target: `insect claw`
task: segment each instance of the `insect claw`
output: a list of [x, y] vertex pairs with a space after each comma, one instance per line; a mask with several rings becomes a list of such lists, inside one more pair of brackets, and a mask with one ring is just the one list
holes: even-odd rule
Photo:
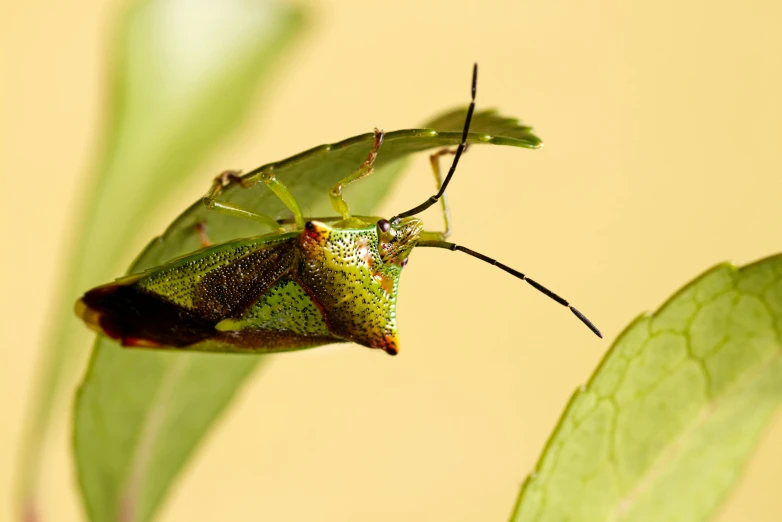
[[221, 184], [223, 188], [232, 182], [242, 184], [241, 170], [227, 170], [219, 174], [217, 178]]

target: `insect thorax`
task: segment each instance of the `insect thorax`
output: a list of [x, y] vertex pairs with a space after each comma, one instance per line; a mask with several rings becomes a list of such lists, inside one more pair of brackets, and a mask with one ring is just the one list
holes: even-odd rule
[[394, 244], [393, 253], [374, 224], [359, 228], [330, 227], [320, 222], [309, 222], [300, 239], [301, 262], [298, 273], [302, 283], [314, 293], [314, 298], [320, 305], [329, 324], [329, 329], [333, 334], [364, 345], [396, 352], [398, 348], [396, 317], [396, 304], [398, 284], [404, 260], [415, 243], [415, 238], [410, 235], [407, 229]]

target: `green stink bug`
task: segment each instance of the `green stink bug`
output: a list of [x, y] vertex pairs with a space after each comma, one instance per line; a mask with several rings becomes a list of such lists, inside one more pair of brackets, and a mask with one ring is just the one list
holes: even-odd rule
[[[210, 245], [204, 224], [196, 228], [204, 248], [154, 268], [90, 290], [76, 304], [76, 313], [92, 328], [129, 346], [228, 352], [263, 353], [301, 349], [332, 343], [351, 342], [397, 354], [399, 346], [395, 311], [399, 277], [414, 247], [437, 247], [462, 252], [496, 266], [522, 280], [569, 309], [599, 337], [601, 332], [570, 303], [520, 272], [468, 248], [445, 241], [451, 231], [445, 193], [465, 148], [475, 104], [477, 65], [473, 69], [471, 100], [463, 127], [461, 142], [455, 150], [444, 149], [430, 156], [439, 191], [419, 205], [388, 220], [376, 217], [353, 216], [341, 193], [345, 187], [370, 175], [383, 141], [383, 132], [376, 129], [373, 146], [362, 166], [329, 189], [329, 199], [338, 216], [306, 220], [294, 196], [271, 172], [263, 171], [243, 177], [230, 170], [217, 177], [203, 201], [210, 210], [257, 221], [278, 229], [276, 233]], [[281, 221], [217, 198], [230, 182], [247, 188], [261, 181], [283, 202], [294, 218]], [[440, 201], [446, 226], [443, 232], [424, 231], [422, 221], [415, 216]], [[439, 158], [447, 153], [455, 156], [444, 180], [440, 177]]]

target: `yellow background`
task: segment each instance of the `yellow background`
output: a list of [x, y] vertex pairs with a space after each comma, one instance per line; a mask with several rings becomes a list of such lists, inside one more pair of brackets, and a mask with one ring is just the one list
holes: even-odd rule
[[[717, 262], [729, 259], [742, 264], [782, 250], [782, 2], [668, 1], [649, 2], [445, 2], [311, 1], [310, 29], [234, 138], [199, 168], [198, 182], [184, 186], [128, 246], [135, 250], [205, 190], [213, 174], [227, 167], [249, 168], [380, 126], [388, 130], [413, 126], [441, 110], [467, 102], [471, 62], [480, 62], [478, 108], [497, 107], [532, 124], [547, 145], [540, 151], [478, 146], [465, 156], [450, 192], [456, 241], [507, 262], [568, 297], [604, 330], [606, 341], [597, 340], [565, 310], [505, 274], [464, 256], [429, 250], [415, 251], [402, 279], [399, 308], [402, 348], [397, 358], [349, 345], [280, 356], [251, 382], [198, 451], [162, 511], [161, 520], [505, 521], [520, 487], [574, 388], [584, 383], [614, 336], [641, 311], [654, 309], [681, 285]], [[0, 4], [0, 174], [2, 178], [0, 281], [0, 520], [9, 519], [13, 470], [49, 304], [68, 244], [69, 223], [100, 134], [112, 28], [121, 0], [29, 1]], [[777, 418], [719, 518], [720, 522], [782, 520], [782, 423]], [[69, 455], [70, 390], [62, 399], [44, 484], [46, 521], [81, 519]], [[434, 188], [425, 158], [419, 158], [381, 210], [387, 216], [421, 202]], [[427, 219], [439, 227], [436, 212]]]

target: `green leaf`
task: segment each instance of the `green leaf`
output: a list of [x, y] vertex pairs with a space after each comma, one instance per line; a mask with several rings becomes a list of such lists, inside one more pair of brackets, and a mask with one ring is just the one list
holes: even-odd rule
[[[329, 188], [360, 165], [371, 148], [374, 138], [373, 133], [367, 133], [333, 144], [319, 146], [278, 162], [261, 166], [245, 175], [249, 176], [259, 171], [272, 171], [292, 191], [306, 216], [325, 216], [334, 214], [327, 196]], [[346, 189], [346, 199], [355, 215], [370, 215], [406, 164], [406, 157], [416, 152], [459, 144], [466, 110], [458, 109], [447, 113], [426, 124], [426, 128], [387, 132], [375, 163], [375, 174]], [[202, 221], [207, 224], [210, 238], [215, 243], [272, 231], [258, 223], [207, 210], [199, 200], [177, 218], [161, 237], [154, 240], [132, 268], [139, 271], [200, 248], [198, 237], [193, 234], [193, 226]], [[494, 111], [481, 111], [474, 115], [468, 142], [472, 144], [495, 144], [537, 149], [541, 142], [528, 127], [519, 125], [517, 120], [498, 116]], [[219, 199], [248, 208], [262, 209], [264, 213], [279, 219], [291, 216], [278, 198], [261, 184], [245, 190], [235, 183], [223, 189]]]
[[618, 338], [586, 386], [574, 394], [533, 473], [523, 485], [512, 521], [708, 521], [733, 485], [782, 397], [782, 258], [778, 255], [738, 269], [728, 264], [717, 266], [682, 289], [654, 314], [641, 316]]
[[89, 335], [73, 316], [73, 302], [87, 288], [114, 277], [129, 253], [124, 250], [149, 212], [159, 205], [169, 190], [177, 184], [237, 126], [255, 94], [260, 78], [271, 73], [273, 64], [299, 30], [302, 20], [300, 11], [270, 0], [205, 2], [198, 0], [150, 0], [131, 5], [120, 21], [114, 55], [106, 140], [72, 243], [73, 253], [63, 267], [63, 283], [38, 378], [35, 402], [25, 436], [20, 469], [22, 511], [26, 520], [40, 520], [37, 496], [46, 434], [62, 397], [70, 396], [60, 391], [72, 378], [77, 361], [85, 359]]
[[[172, 481], [204, 435], [263, 357], [157, 351], [125, 350], [103, 337], [96, 342], [88, 373], [77, 397], [75, 425], [75, 447], [79, 478], [92, 521], [115, 520], [121, 512], [123, 521], [148, 521], [164, 497]], [[307, 215], [333, 215], [327, 195], [328, 188], [360, 165], [371, 148], [373, 135], [369, 133], [334, 144], [317, 147], [288, 159], [261, 167], [257, 170], [273, 169], [277, 178], [288, 186]], [[376, 172], [347, 193], [347, 200], [358, 213], [371, 213], [403, 166], [407, 156], [418, 151], [458, 144], [465, 113], [463, 109], [438, 118], [438, 130], [424, 129], [404, 130], [387, 133], [376, 162]], [[200, 248], [193, 226], [201, 220], [206, 220], [211, 240], [218, 242], [265, 232], [260, 224], [207, 210], [199, 200], [186, 210], [160, 237], [153, 240], [129, 270], [136, 272]], [[540, 143], [528, 128], [490, 112], [475, 114], [470, 141], [474, 143], [491, 143], [534, 148]], [[231, 184], [220, 198], [279, 217], [287, 215], [285, 209], [262, 183], [248, 189]], [[489, 128], [496, 134], [485, 134]]]

